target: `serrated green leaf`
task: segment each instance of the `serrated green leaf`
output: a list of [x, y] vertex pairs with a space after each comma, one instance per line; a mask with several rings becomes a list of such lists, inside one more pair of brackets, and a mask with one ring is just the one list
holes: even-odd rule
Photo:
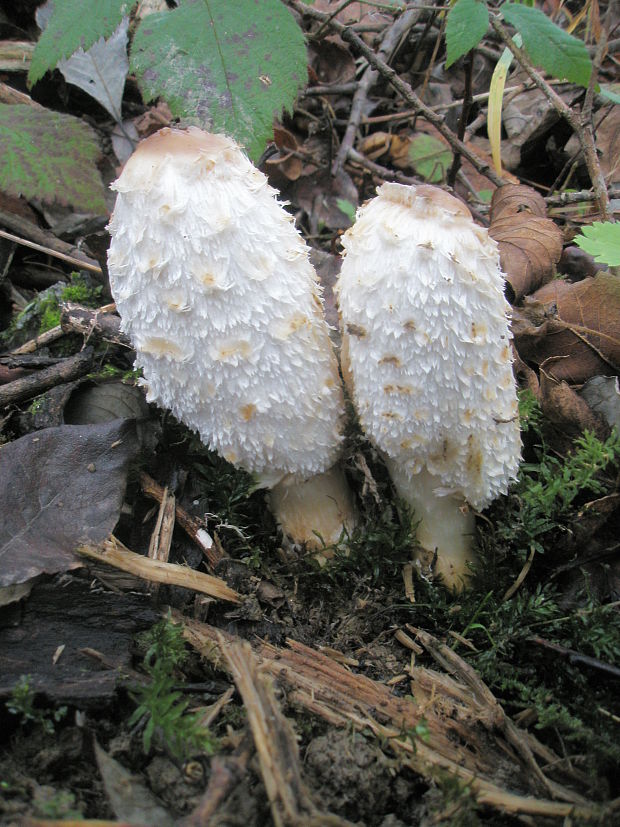
[[582, 236], [577, 236], [574, 240], [577, 245], [588, 253], [594, 256], [595, 261], [614, 267], [620, 266], [620, 224], [608, 222], [595, 222], [591, 225], [582, 227]]
[[449, 166], [453, 158], [452, 153], [445, 143], [433, 136], [423, 133], [419, 133], [412, 138], [408, 153], [411, 163], [417, 174], [430, 183], [438, 183], [444, 180]]
[[103, 185], [95, 164], [100, 153], [95, 135], [85, 123], [71, 116], [26, 105], [0, 105], [0, 190], [13, 195], [22, 195], [28, 199], [35, 198], [50, 204], [70, 205], [77, 210], [103, 215], [107, 213]]
[[486, 4], [477, 0], [458, 0], [449, 12], [446, 23], [446, 68], [478, 45], [488, 28], [489, 14]]
[[578, 39], [568, 34], [551, 21], [543, 12], [538, 9], [514, 3], [506, 3], [500, 7], [500, 11], [505, 20], [513, 26], [522, 36], [524, 49], [534, 64], [541, 67], [551, 75], [560, 80], [564, 79], [583, 86], [588, 85], [592, 67], [591, 61], [585, 44]]
[[128, 15], [137, 0], [54, 0], [54, 8], [50, 18], [34, 50], [28, 76], [28, 84], [33, 85], [49, 70], [54, 69], [60, 60], [67, 58], [80, 48], [87, 50], [100, 38], [109, 38], [120, 24], [123, 17]]
[[181, 6], [171, 11], [151, 15], [142, 21], [135, 35], [130, 58], [131, 69], [136, 75], [144, 98], [149, 101], [161, 96], [168, 104], [174, 116], [213, 131], [222, 131], [235, 138], [255, 161], [259, 157], [272, 133], [274, 117], [291, 108], [297, 93], [307, 76], [307, 57], [302, 33], [289, 10], [278, 0], [182, 0]]

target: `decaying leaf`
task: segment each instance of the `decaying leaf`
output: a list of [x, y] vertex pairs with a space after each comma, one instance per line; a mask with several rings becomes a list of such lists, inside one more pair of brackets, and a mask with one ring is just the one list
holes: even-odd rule
[[582, 434], [587, 430], [593, 433], [600, 439], [604, 440], [609, 434], [609, 429], [602, 415], [592, 410], [586, 401], [579, 396], [575, 390], [566, 381], [557, 381], [550, 372], [556, 360], [552, 358], [543, 363], [540, 368], [540, 394], [538, 398], [543, 412], [546, 418], [560, 429], [563, 435], [569, 438], [569, 443], [576, 437]]
[[555, 267], [562, 253], [562, 233], [551, 219], [546, 218], [546, 206], [543, 198], [530, 187], [508, 184], [494, 191], [490, 212], [491, 222], [489, 233], [498, 242], [501, 263], [509, 288], [509, 300], [514, 303], [550, 280], [555, 275]]
[[540, 366], [555, 380], [579, 384], [594, 376], [620, 373], [620, 279], [608, 273], [600, 273], [595, 277], [572, 284], [562, 280], [556, 280], [544, 286], [525, 301], [522, 309], [513, 309], [513, 332], [515, 344], [522, 359]]
[[287, 180], [292, 181], [297, 180], [302, 173], [303, 167], [303, 162], [298, 153], [298, 144], [295, 135], [287, 129], [279, 125], [275, 125], [273, 131], [274, 141], [278, 151], [276, 155], [272, 156], [267, 160], [266, 164], [269, 173], [276, 168]]
[[99, 543], [108, 536], [117, 522], [124, 496], [128, 465], [138, 449], [134, 420], [117, 420], [99, 425], [75, 426], [66, 425], [38, 431], [0, 447], [0, 513], [4, 516], [0, 525], [0, 587], [24, 582], [42, 573], [54, 573], [83, 565], [72, 552], [82, 542]]
[[0, 105], [0, 188], [9, 194], [72, 207], [76, 210], [103, 215], [107, 212], [102, 181], [96, 167], [99, 151], [95, 134], [84, 122], [71, 116], [24, 104], [16, 105]]

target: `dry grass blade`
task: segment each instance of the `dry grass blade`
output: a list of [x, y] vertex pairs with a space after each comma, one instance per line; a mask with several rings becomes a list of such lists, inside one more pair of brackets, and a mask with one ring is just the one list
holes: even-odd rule
[[241, 602], [241, 597], [222, 580], [216, 577], [197, 571], [185, 566], [153, 560], [130, 551], [116, 537], [112, 536], [97, 546], [78, 546], [77, 552], [86, 557], [102, 562], [146, 580], [161, 584], [181, 586], [219, 599], [237, 603]]
[[[257, 643], [252, 649], [263, 675], [270, 675], [286, 687], [288, 700], [338, 727], [354, 726], [358, 730], [371, 731], [389, 744], [401, 761], [417, 773], [430, 780], [439, 772], [448, 772], [469, 785], [478, 802], [506, 813], [541, 816], [560, 819], [570, 816], [587, 820], [599, 816], [602, 809], [566, 785], [582, 780], [562, 767], [560, 760], [527, 732], [519, 730], [506, 715], [488, 688], [452, 651], [452, 657], [447, 656], [439, 642], [427, 634], [421, 642], [430, 644], [461, 680], [421, 667], [411, 668], [412, 697], [396, 697], [385, 684], [354, 673], [332, 659], [302, 644], [289, 640], [286, 650], [267, 643]], [[186, 638], [191, 645], [220, 668], [231, 670], [226, 651], [238, 644], [238, 639], [207, 625], [176, 616], [184, 625]], [[542, 756], [546, 763], [560, 769], [553, 780], [541, 771], [534, 755]], [[415, 731], [423, 721], [428, 737], [420, 738]], [[500, 779], [510, 778], [511, 790], [500, 786]]]

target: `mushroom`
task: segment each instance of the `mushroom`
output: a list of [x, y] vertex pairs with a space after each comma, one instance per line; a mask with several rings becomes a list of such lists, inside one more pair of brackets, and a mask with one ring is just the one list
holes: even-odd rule
[[497, 247], [486, 230], [475, 225], [467, 208], [457, 199], [432, 185], [408, 186], [389, 183], [379, 187], [377, 196], [358, 210], [356, 224], [343, 235], [345, 256], [337, 288], [343, 336], [343, 373], [364, 431], [384, 458], [398, 495], [412, 506], [417, 525], [417, 555], [423, 570], [442, 575], [444, 584], [459, 590], [465, 583], [473, 555], [474, 510], [482, 510], [507, 489], [517, 472], [520, 459], [520, 435], [507, 306]]
[[204, 443], [231, 463], [254, 474], [258, 485], [271, 489], [271, 502], [286, 535], [319, 548], [318, 533], [328, 545], [355, 521], [352, 498], [338, 464], [344, 415], [343, 393], [315, 272], [309, 261], [307, 247], [264, 177], [231, 138], [191, 128], [184, 130], [165, 128], [140, 143], [113, 187], [118, 194], [109, 228], [112, 238], [108, 256], [110, 284], [123, 325], [136, 350], [136, 366], [142, 370], [149, 401], [158, 403], [199, 434]]

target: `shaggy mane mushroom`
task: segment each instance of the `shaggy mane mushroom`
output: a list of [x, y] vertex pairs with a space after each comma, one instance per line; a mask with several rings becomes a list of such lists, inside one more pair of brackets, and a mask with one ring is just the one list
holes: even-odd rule
[[142, 141], [113, 186], [118, 194], [109, 228], [112, 238], [108, 259], [110, 284], [123, 324], [136, 350], [136, 366], [143, 371], [148, 400], [172, 411], [177, 418], [198, 432], [203, 442], [233, 464], [254, 474], [260, 485], [271, 489], [271, 502], [285, 533], [294, 540], [318, 547], [317, 531], [328, 544], [354, 523], [353, 502], [341, 470], [336, 465], [341, 448], [344, 411], [341, 383], [323, 312], [320, 290], [305, 244], [265, 178], [231, 139], [192, 128], [187, 130], [165, 129]]
[[417, 528], [418, 556], [424, 570], [441, 574], [446, 586], [462, 588], [473, 554], [474, 510], [482, 510], [507, 489], [516, 475], [520, 458], [520, 434], [504, 284], [496, 244], [484, 229], [475, 225], [467, 208], [455, 198], [435, 187], [383, 184], [376, 197], [359, 209], [355, 225], [344, 234], [345, 256], [337, 289], [343, 334], [343, 372], [364, 430], [383, 456], [398, 494], [413, 507]]

